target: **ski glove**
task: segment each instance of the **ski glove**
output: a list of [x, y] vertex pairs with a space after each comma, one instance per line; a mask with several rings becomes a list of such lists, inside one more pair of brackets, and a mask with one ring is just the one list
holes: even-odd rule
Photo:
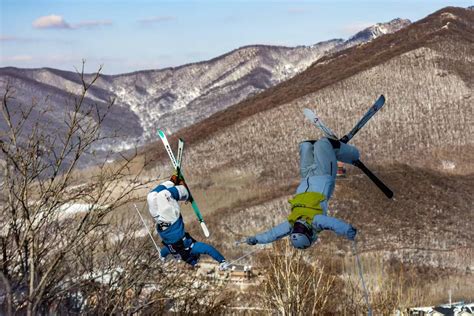
[[183, 178], [175, 174], [173, 174], [170, 179], [170, 181], [174, 183], [176, 185], [183, 185], [187, 186], [186, 185]]
[[352, 241], [354, 241], [357, 233], [357, 229], [355, 227], [351, 226], [350, 227], [347, 232], [347, 234], [346, 234], [348, 239]]
[[252, 237], [248, 237], [246, 240], [246, 243], [249, 245], [256, 245], [258, 242], [255, 236], [250, 236]]
[[219, 270], [221, 271], [225, 271], [229, 269], [231, 265], [224, 260], [225, 261], [222, 261], [219, 265]]

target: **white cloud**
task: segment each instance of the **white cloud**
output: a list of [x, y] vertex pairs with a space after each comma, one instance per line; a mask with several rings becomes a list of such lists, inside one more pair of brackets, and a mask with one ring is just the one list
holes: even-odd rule
[[50, 15], [46, 16], [43, 16], [37, 19], [33, 22], [33, 27], [37, 28], [38, 29], [72, 29], [71, 25], [66, 22], [62, 16], [56, 15]]
[[353, 22], [355, 23], [348, 24], [341, 28], [341, 31], [347, 36], [351, 36], [363, 30], [368, 27], [372, 26], [373, 25], [377, 23], [369, 22]]
[[48, 16], [44, 16], [37, 19], [33, 22], [33, 27], [40, 29], [73, 29], [90, 28], [94, 28], [96, 27], [112, 25], [112, 21], [108, 20], [89, 20], [83, 21], [73, 24], [66, 22], [64, 18], [58, 15], [50, 15]]
[[140, 19], [138, 21], [139, 23], [147, 25], [152, 24], [158, 23], [175, 20], [176, 18], [177, 17], [169, 16], [154, 16], [156, 17], [151, 17]]

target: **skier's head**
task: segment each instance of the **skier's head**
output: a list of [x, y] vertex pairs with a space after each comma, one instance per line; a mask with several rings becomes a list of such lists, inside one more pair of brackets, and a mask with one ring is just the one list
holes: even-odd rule
[[311, 246], [316, 239], [316, 235], [313, 231], [312, 227], [303, 220], [297, 220], [293, 226], [290, 237], [291, 242], [294, 247], [298, 249], [305, 249]]

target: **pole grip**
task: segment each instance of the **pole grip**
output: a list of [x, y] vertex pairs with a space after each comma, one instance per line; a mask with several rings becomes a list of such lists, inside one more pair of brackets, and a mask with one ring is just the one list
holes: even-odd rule
[[210, 235], [210, 233], [204, 221], [201, 221], [200, 224], [202, 229], [205, 236], [206, 237], [208, 238]]

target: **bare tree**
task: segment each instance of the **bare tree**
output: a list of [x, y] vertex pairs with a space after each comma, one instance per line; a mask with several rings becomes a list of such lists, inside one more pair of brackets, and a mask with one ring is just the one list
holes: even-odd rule
[[[105, 107], [86, 103], [86, 94], [99, 77], [100, 70], [87, 81], [83, 65], [81, 73], [82, 91], [73, 98], [72, 104], [66, 104], [64, 118], [48, 118], [49, 109], [34, 102], [28, 106], [14, 104], [14, 90], [8, 84], [4, 92], [1, 106], [0, 157], [4, 164], [0, 199], [2, 228], [1, 233], [1, 280], [4, 286], [6, 304], [8, 313], [20, 311], [30, 315], [45, 311], [65, 288], [65, 280], [75, 278], [81, 271], [74, 270], [77, 258], [76, 253], [85, 249], [93, 249], [100, 239], [96, 233], [107, 221], [107, 216], [124, 204], [139, 187], [138, 174], [132, 174], [133, 157], [123, 157], [113, 164], [102, 163], [93, 174], [77, 171], [78, 162], [105, 137], [100, 129], [114, 104], [112, 99]], [[66, 128], [53, 134], [45, 131], [45, 127], [62, 119]], [[82, 211], [68, 218], [64, 215], [82, 206]]]
[[114, 104], [114, 99], [106, 105], [88, 104], [89, 100], [86, 96], [90, 88], [99, 78], [100, 70], [92, 76], [84, 75], [84, 66], [78, 71], [82, 84], [81, 93], [72, 97], [73, 102], [65, 104], [63, 121], [65, 129], [58, 128], [53, 134], [50, 127], [62, 118], [50, 117], [50, 108], [37, 102], [25, 107], [14, 102], [15, 92], [11, 86], [6, 86], [1, 104], [0, 163], [3, 172], [0, 176], [0, 218], [1, 222], [0, 235], [1, 258], [0, 281], [0, 306], [7, 315], [18, 313], [29, 315], [58, 313], [115, 314], [153, 314], [165, 312], [210, 314], [222, 312], [226, 301], [232, 297], [223, 291], [226, 285], [199, 279], [194, 272], [175, 264], [162, 263], [156, 250], [143, 231], [142, 224], [130, 207], [131, 200], [137, 202], [138, 190], [144, 187], [140, 177], [145, 167], [135, 151], [127, 156], [123, 155], [113, 163], [107, 163], [107, 156], [100, 165], [86, 170], [77, 168], [81, 160], [86, 158], [108, 136], [103, 134], [102, 126]]
[[[420, 282], [420, 278], [414, 267], [407, 267], [400, 263], [396, 262], [386, 262], [381, 256], [375, 256], [366, 256], [365, 260], [368, 288], [370, 296], [369, 298], [373, 312], [382, 315], [389, 315], [394, 313], [398, 310], [404, 310], [409, 307], [421, 304], [427, 299], [427, 286]], [[354, 258], [347, 257], [344, 265], [345, 269], [344, 288], [338, 295], [341, 301], [339, 311], [345, 314], [363, 314], [367, 312], [368, 308], [364, 299], [364, 290], [357, 270], [358, 268]]]
[[336, 288], [336, 280], [335, 276], [326, 274], [323, 267], [319, 261], [306, 257], [304, 252], [296, 250], [291, 246], [287, 240], [282, 240], [274, 244], [274, 251], [270, 254], [265, 262], [267, 268], [265, 281], [261, 285], [262, 293], [262, 297], [265, 307], [276, 312], [280, 315], [308, 315], [323, 314], [328, 311], [330, 305], [329, 301], [334, 298], [331, 293]]

